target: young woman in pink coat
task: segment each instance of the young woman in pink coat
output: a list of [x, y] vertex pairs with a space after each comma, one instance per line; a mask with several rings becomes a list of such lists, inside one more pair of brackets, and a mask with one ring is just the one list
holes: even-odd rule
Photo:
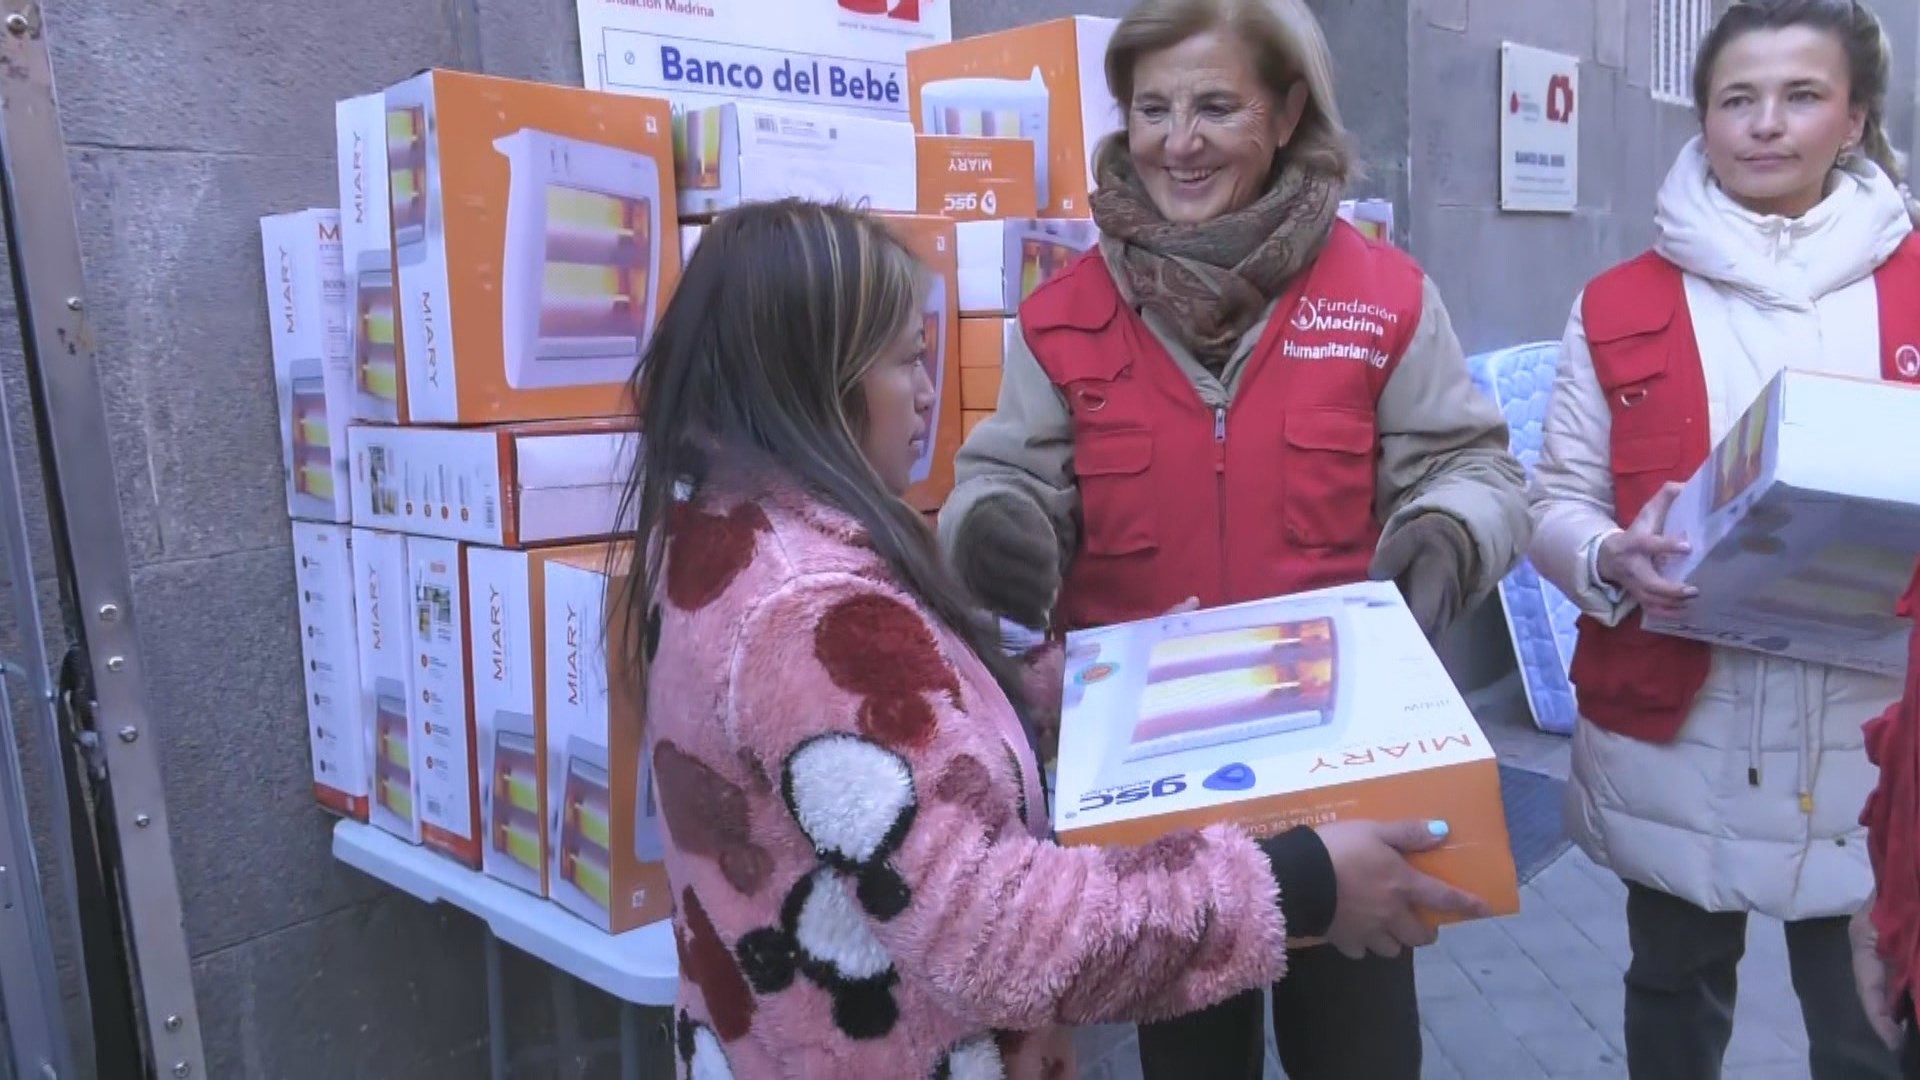
[[1047, 812], [1019, 701], [1019, 672], [999, 653], [990, 623], [946, 569], [926, 522], [899, 498], [924, 447], [934, 395], [925, 367], [920, 314], [927, 275], [875, 220], [845, 209], [786, 200], [726, 214], [703, 238], [635, 376], [647, 447], [629, 487], [640, 557], [609, 635], [643, 681], [647, 743], [665, 828], [682, 977], [676, 1017], [678, 1058], [688, 1077], [1069, 1077], [1070, 1044], [1057, 1025], [1171, 1017], [1265, 984], [1282, 974], [1288, 933], [1325, 937], [1348, 953], [1390, 953], [1432, 940], [1415, 909], [1479, 913], [1478, 902], [1410, 869], [1401, 853], [1434, 846], [1447, 831], [1439, 822], [1345, 823], [1256, 842], [1232, 826], [1177, 833], [1141, 848], [1062, 848], [1048, 840]]

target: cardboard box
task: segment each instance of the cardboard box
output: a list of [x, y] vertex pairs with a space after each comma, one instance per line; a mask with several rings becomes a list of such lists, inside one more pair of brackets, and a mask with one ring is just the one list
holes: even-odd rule
[[1003, 368], [1008, 335], [1014, 332], [1017, 325], [1013, 320], [996, 316], [987, 317], [963, 316], [960, 322], [960, 361], [962, 369], [989, 368], [997, 370]]
[[364, 733], [368, 728], [363, 714], [357, 645], [351, 531], [348, 526], [295, 521], [291, 527], [301, 639], [306, 712], [313, 771], [313, 790], [316, 801], [335, 814], [361, 821], [368, 820], [368, 752]]
[[825, 202], [842, 201], [876, 211], [913, 213], [918, 205], [913, 168], [914, 136], [912, 125], [901, 121], [836, 114], [809, 109], [741, 102], [685, 112], [679, 131], [684, 131], [676, 154], [679, 214], [684, 218], [707, 217], [745, 203], [795, 197]]
[[616, 934], [669, 916], [673, 903], [664, 863], [664, 824], [659, 820], [644, 732], [644, 703], [636, 698], [636, 685], [626, 669], [623, 620], [607, 618], [607, 606], [624, 586], [624, 567], [610, 567], [606, 551], [551, 558], [545, 565], [547, 682], [547, 756], [550, 834], [548, 883], [551, 899], [602, 929]]
[[631, 420], [590, 419], [468, 428], [354, 426], [349, 433], [354, 472], [354, 520], [356, 525], [509, 548], [601, 538], [617, 532], [619, 506], [639, 442]]
[[1001, 221], [962, 222], [956, 225], [959, 259], [961, 313], [968, 316], [1012, 316], [1032, 292], [1098, 243], [1098, 231], [1091, 220], [1010, 219]]
[[625, 386], [679, 275], [670, 113], [665, 101], [444, 71], [430, 71], [386, 91], [392, 224], [403, 317], [408, 421], [468, 424], [621, 414], [626, 409]]
[[993, 367], [963, 367], [961, 371], [961, 406], [964, 411], [994, 411], [997, 406], [1001, 384], [1001, 369]]
[[348, 331], [354, 390], [352, 418], [364, 422], [397, 423], [407, 420], [404, 351], [396, 293], [388, 180], [388, 131], [384, 95], [377, 93], [340, 101], [336, 106], [337, 165], [343, 266], [348, 288]]
[[1362, 200], [1344, 200], [1338, 206], [1338, 216], [1352, 224], [1364, 235], [1381, 242], [1390, 244], [1394, 242], [1394, 209], [1391, 201], [1378, 199]]
[[1669, 512], [1665, 533], [1687, 540], [1693, 551], [1662, 568], [1664, 573], [1701, 590], [1686, 621], [1644, 619], [1646, 629], [1716, 644], [1897, 677], [1905, 672], [1911, 621], [1894, 614], [1920, 548], [1920, 468], [1900, 464], [1920, 425], [1920, 387], [1789, 370], [1776, 377], [1687, 484]]
[[921, 135], [916, 137], [918, 208], [921, 213], [945, 216], [958, 221], [990, 220], [1013, 217], [1034, 217], [1038, 212], [1033, 143], [1027, 139]]
[[469, 639], [473, 644], [471, 681], [478, 761], [483, 868], [487, 874], [537, 895], [546, 896], [547, 846], [547, 731], [546, 566], [552, 559], [608, 555], [605, 545], [581, 545], [532, 551], [510, 551], [480, 547], [466, 548]]
[[1420, 869], [1483, 898], [1497, 915], [1516, 912], [1518, 899], [1494, 752], [1393, 584], [1368, 583], [1074, 633], [1069, 636], [1054, 821], [1060, 841], [1069, 844], [1142, 844], [1172, 831], [1232, 820], [1257, 837], [1345, 819], [1445, 819], [1453, 829], [1445, 847], [1413, 858]]
[[339, 211], [327, 208], [260, 218], [270, 326], [270, 337], [279, 411], [289, 514], [292, 518], [337, 523], [351, 519], [346, 429], [355, 404]]
[[480, 869], [479, 814], [471, 674], [464, 545], [454, 541], [410, 536], [407, 541], [408, 580], [416, 661], [415, 692], [418, 704], [416, 735], [419, 740], [421, 829], [423, 844], [473, 869]]
[[1123, 127], [1123, 119], [1106, 86], [1103, 59], [1117, 19], [1081, 16], [1030, 25], [913, 50], [907, 54], [909, 109], [920, 134], [1021, 138], [1035, 144], [1035, 187], [1040, 217], [1087, 217], [1094, 149], [1102, 137]]
[[983, 411], [964, 411], [962, 427], [963, 439], [970, 437], [975, 427], [993, 415], [993, 409]]
[[911, 215], [878, 215], [890, 232], [921, 264], [930, 278], [924, 311], [928, 372], [937, 393], [926, 451], [911, 473], [914, 484], [903, 498], [917, 510], [937, 510], [954, 486], [954, 457], [961, 439], [961, 420], [955, 224], [939, 217]]
[[705, 226], [696, 224], [683, 224], [679, 228], [683, 270], [690, 263]]
[[355, 528], [351, 538], [361, 703], [366, 753], [371, 761], [369, 822], [411, 843], [421, 843], [420, 801], [421, 741], [416, 735], [415, 666], [406, 538], [396, 534]]

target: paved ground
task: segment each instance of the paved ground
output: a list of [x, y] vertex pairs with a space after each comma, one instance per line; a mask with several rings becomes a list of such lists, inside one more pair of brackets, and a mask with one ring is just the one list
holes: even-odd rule
[[[1622, 974], [1628, 957], [1622, 884], [1573, 849], [1524, 886], [1521, 914], [1508, 919], [1446, 928], [1438, 945], [1419, 955], [1419, 987], [1427, 1046], [1425, 1076], [1431, 1080], [1609, 1080], [1626, 1077], [1621, 1036], [1623, 1008]], [[1804, 1080], [1808, 1076], [1804, 1030], [1790, 985], [1780, 924], [1756, 918], [1752, 926], [1727, 1074], [1737, 1080]], [[1567, 766], [1567, 740], [1533, 732], [1509, 685], [1474, 702], [1503, 762], [1564, 778]], [[1129, 1026], [1085, 1030], [1080, 1037], [1081, 1076], [1087, 1080], [1129, 1080], [1138, 1076], [1137, 1049]], [[1283, 1076], [1270, 1056], [1268, 1077]]]

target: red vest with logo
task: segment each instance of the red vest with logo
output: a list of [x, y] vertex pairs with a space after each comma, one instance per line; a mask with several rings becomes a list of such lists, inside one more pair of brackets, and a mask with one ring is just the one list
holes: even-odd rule
[[[1667, 481], [1686, 482], [1711, 453], [1707, 388], [1699, 348], [1688, 309], [1682, 271], [1651, 251], [1601, 275], [1586, 290], [1581, 310], [1594, 367], [1612, 417], [1610, 456], [1617, 521], [1626, 528]], [[1583, 616], [1571, 671], [1581, 715], [1609, 731], [1653, 742], [1668, 742], [1678, 733], [1708, 675], [1711, 649], [1705, 644], [1646, 632], [1638, 609], [1615, 628]], [[1882, 378], [1920, 384], [1920, 238], [1910, 236], [1876, 272]]]
[[1151, 617], [1194, 595], [1207, 607], [1363, 580], [1381, 532], [1373, 508], [1379, 451], [1375, 404], [1415, 331], [1422, 311], [1423, 273], [1408, 257], [1337, 222], [1321, 255], [1283, 294], [1249, 358], [1229, 407], [1212, 409], [1137, 313], [1123, 301], [1098, 251], [1089, 253], [1034, 293], [1019, 310], [1025, 341], [1068, 405], [1082, 518], [1079, 541], [1065, 578], [1055, 618], [1067, 630]]

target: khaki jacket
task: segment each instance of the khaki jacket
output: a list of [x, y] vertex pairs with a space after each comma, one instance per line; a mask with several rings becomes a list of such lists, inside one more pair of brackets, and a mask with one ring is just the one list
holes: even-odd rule
[[[1451, 320], [1431, 279], [1425, 279], [1419, 326], [1375, 406], [1381, 452], [1377, 471], [1375, 513], [1384, 528], [1382, 543], [1402, 524], [1425, 512], [1442, 512], [1457, 520], [1474, 540], [1479, 558], [1470, 581], [1463, 583], [1469, 605], [1486, 595], [1523, 555], [1531, 536], [1524, 469], [1508, 451], [1508, 428], [1496, 406], [1472, 384]], [[1062, 573], [1077, 548], [1079, 499], [1074, 473], [1072, 431], [1066, 402], [1017, 332], [1009, 336], [996, 414], [979, 424], [957, 454], [957, 486], [939, 515], [940, 542], [950, 551], [961, 520], [985, 497], [1013, 492], [1032, 501], [1051, 521], [1060, 550]], [[1210, 409], [1230, 405], [1273, 309], [1244, 335], [1219, 377], [1214, 375], [1149, 315], [1146, 323]]]

